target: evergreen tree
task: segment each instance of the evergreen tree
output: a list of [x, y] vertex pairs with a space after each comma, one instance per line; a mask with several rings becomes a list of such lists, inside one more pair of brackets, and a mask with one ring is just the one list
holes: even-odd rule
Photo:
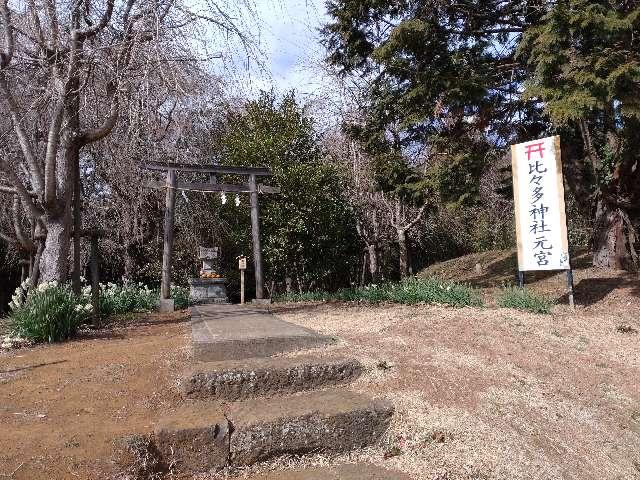
[[[226, 126], [217, 142], [220, 157], [226, 164], [270, 167], [274, 174], [270, 183], [281, 188], [281, 194], [261, 197], [261, 222], [266, 278], [281, 283], [288, 277], [292, 279], [300, 290], [314, 289], [334, 289], [349, 283], [360, 250], [356, 236], [353, 215], [344, 199], [344, 183], [340, 172], [333, 166], [324, 161], [324, 155], [310, 119], [296, 100], [293, 92], [278, 101], [273, 93], [263, 92], [257, 100], [245, 103], [242, 108], [228, 108]], [[238, 243], [249, 245], [250, 241], [249, 215], [233, 213], [236, 218], [227, 217]]]
[[634, 224], [640, 213], [640, 46], [637, 38], [640, 27], [640, 1], [624, 1], [562, 0], [554, 3], [545, 16], [527, 30], [519, 49], [531, 67], [531, 74], [526, 83], [527, 96], [543, 100], [546, 113], [558, 127], [578, 132], [580, 136], [563, 150], [565, 161], [572, 163], [574, 189], [581, 194], [576, 196], [588, 208], [595, 211], [594, 245], [594, 266], [617, 268], [638, 267], [639, 261], [635, 248], [637, 238]]
[[[358, 140], [368, 155], [374, 159], [376, 186], [381, 191], [395, 195], [408, 206], [466, 205], [477, 200], [479, 189], [479, 178], [488, 161], [494, 157], [496, 144], [503, 145], [517, 133], [536, 136], [540, 130], [540, 123], [530, 122], [519, 133], [514, 130], [509, 120], [520, 112], [532, 109], [531, 118], [537, 119], [539, 109], [534, 103], [520, 100], [517, 89], [524, 79], [525, 68], [516, 61], [514, 38], [522, 32], [526, 16], [537, 13], [520, 2], [488, 1], [442, 2], [437, 0], [388, 2], [376, 0], [332, 0], [327, 4], [332, 20], [323, 30], [325, 44], [329, 52], [328, 61], [339, 74], [363, 79], [363, 99], [358, 124], [345, 126], [351, 136]], [[403, 239], [398, 240], [401, 252]]]

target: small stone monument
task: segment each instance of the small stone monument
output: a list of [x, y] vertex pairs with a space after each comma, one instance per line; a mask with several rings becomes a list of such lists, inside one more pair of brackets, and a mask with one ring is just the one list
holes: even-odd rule
[[211, 248], [199, 247], [199, 259], [202, 260], [202, 268], [200, 272], [200, 278], [189, 279], [190, 289], [190, 296], [191, 302], [195, 304], [202, 303], [228, 303], [226, 284], [226, 279], [221, 275], [219, 270], [220, 256], [220, 249], [216, 247]]

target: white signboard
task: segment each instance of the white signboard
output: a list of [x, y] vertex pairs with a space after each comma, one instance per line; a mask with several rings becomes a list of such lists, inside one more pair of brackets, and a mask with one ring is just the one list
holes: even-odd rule
[[209, 248], [199, 246], [199, 259], [205, 259], [210, 260], [217, 259], [218, 257], [219, 248], [217, 247]]
[[239, 269], [241, 270], [245, 270], [247, 267], [247, 261], [246, 257], [240, 257], [239, 260]]
[[512, 163], [516, 220], [516, 229], [518, 248], [518, 262], [520, 271], [550, 270], [570, 270], [560, 143], [560, 137], [555, 136], [512, 146]]

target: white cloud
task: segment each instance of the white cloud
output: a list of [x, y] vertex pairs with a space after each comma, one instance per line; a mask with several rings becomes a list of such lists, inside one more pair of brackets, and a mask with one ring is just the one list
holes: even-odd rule
[[294, 88], [301, 96], [313, 96], [326, 81], [319, 66], [324, 56], [324, 49], [320, 43], [319, 28], [329, 20], [325, 13], [324, 0], [256, 0], [254, 5], [257, 16], [256, 23], [259, 49], [262, 53], [257, 60], [253, 59], [247, 60], [243, 54], [237, 54], [234, 63], [238, 66], [233, 73], [234, 82], [239, 82], [236, 87], [242, 89], [244, 93], [255, 94], [259, 91], [273, 89], [280, 94]]

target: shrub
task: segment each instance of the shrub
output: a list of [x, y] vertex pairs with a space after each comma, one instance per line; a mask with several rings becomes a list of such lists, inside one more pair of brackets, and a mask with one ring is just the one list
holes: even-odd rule
[[497, 300], [498, 306], [505, 308], [514, 308], [520, 310], [543, 314], [549, 314], [555, 303], [555, 302], [548, 298], [530, 291], [524, 288], [514, 287], [505, 287], [500, 294]]
[[[118, 285], [113, 283], [109, 283], [105, 285], [100, 284], [100, 313], [105, 316], [114, 315], [119, 315], [134, 312], [145, 312], [153, 310], [157, 302], [158, 297], [157, 293], [141, 283], [126, 283], [122, 285]], [[90, 295], [90, 288], [85, 295]]]
[[13, 334], [34, 342], [56, 342], [68, 339], [75, 335], [79, 326], [86, 322], [90, 315], [91, 307], [83, 297], [75, 295], [69, 285], [58, 285], [54, 282], [40, 284], [36, 289], [32, 289], [27, 293], [24, 284], [16, 290], [11, 303], [12, 310], [9, 316], [9, 329]]

